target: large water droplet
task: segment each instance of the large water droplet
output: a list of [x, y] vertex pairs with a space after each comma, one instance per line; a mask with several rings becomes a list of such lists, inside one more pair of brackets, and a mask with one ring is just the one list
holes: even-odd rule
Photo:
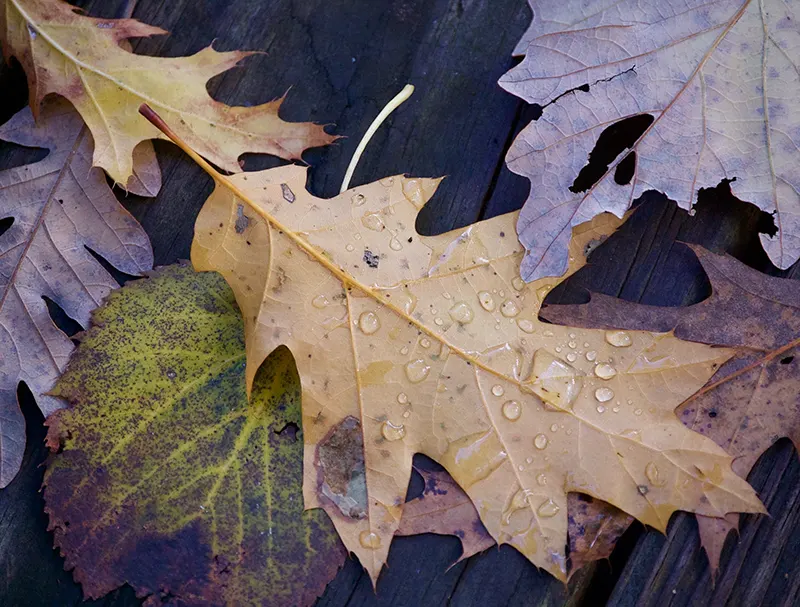
[[483, 309], [490, 312], [494, 310], [496, 305], [493, 296], [487, 291], [482, 291], [478, 293], [479, 303]]
[[519, 277], [516, 277], [512, 279], [512, 286], [515, 290], [520, 291], [524, 289], [525, 285], [525, 281]]
[[491, 391], [494, 396], [499, 397], [503, 396], [504, 392], [505, 392], [503, 386], [499, 384], [497, 384], [492, 387]]
[[366, 198], [363, 194], [357, 193], [352, 196], [351, 201], [352, 205], [357, 207], [361, 206], [366, 203]]
[[586, 359], [591, 362], [596, 360], [597, 354], [597, 352], [593, 350], [589, 351], [587, 351], [585, 355]]
[[631, 345], [632, 341], [630, 335], [624, 331], [606, 331], [605, 336], [606, 341], [613, 346], [618, 347], [627, 347]]
[[594, 372], [596, 376], [604, 380], [609, 380], [614, 377], [617, 373], [616, 369], [611, 365], [607, 363], [601, 363], [595, 366]]
[[540, 504], [537, 510], [537, 514], [543, 518], [551, 518], [555, 516], [560, 510], [559, 506], [552, 500], [548, 499]]
[[348, 243], [345, 248], [347, 252], [353, 252], [355, 249], [354, 245]]
[[575, 362], [577, 359], [577, 355], [573, 352], [569, 352], [571, 353], [567, 353], [566, 358], [568, 362]]
[[533, 494], [532, 491], [525, 489], [520, 489], [515, 493], [510, 502], [503, 512], [502, 521], [504, 525], [509, 525], [511, 516], [514, 512], [528, 507], [530, 498]]
[[365, 214], [362, 218], [362, 224], [367, 228], [374, 231], [381, 231], [385, 229], [385, 225], [383, 221], [378, 212], [371, 212]]
[[614, 392], [610, 388], [604, 387], [600, 387], [595, 390], [595, 398], [600, 402], [606, 402], [614, 398]]
[[466, 436], [450, 443], [447, 450], [442, 456], [440, 463], [445, 466], [453, 478], [462, 488], [466, 489], [475, 483], [486, 478], [504, 462], [508, 456], [502, 444], [492, 429]]
[[365, 548], [370, 549], [376, 549], [380, 547], [381, 543], [380, 537], [376, 533], [366, 530], [362, 531], [359, 537], [360, 544]]
[[537, 484], [541, 486], [545, 486], [547, 483], [547, 478], [545, 474], [541, 473], [541, 474], [537, 475], [536, 480]]
[[425, 349], [429, 348], [431, 346], [431, 342], [428, 338], [424, 337], [420, 340], [420, 346]]
[[561, 409], [568, 409], [577, 398], [583, 385], [583, 380], [579, 371], [567, 363], [555, 357], [544, 349], [535, 351], [533, 362], [531, 376], [524, 385], [544, 401]]
[[450, 317], [456, 322], [463, 324], [468, 324], [474, 319], [474, 312], [471, 306], [465, 302], [458, 302], [451, 307], [449, 311]]
[[552, 425], [551, 423], [550, 430], [552, 432], [557, 432], [558, 428], [559, 428], [558, 424], [554, 423]]
[[406, 432], [404, 426], [401, 424], [396, 425], [390, 421], [384, 421], [381, 427], [381, 432], [384, 438], [388, 441], [394, 441], [402, 439], [404, 437]]
[[501, 306], [500, 310], [503, 316], [510, 318], [517, 316], [520, 312], [519, 308], [515, 302], [511, 300], [506, 300]]
[[534, 445], [537, 449], [542, 450], [546, 448], [549, 442], [547, 437], [543, 434], [538, 434], [534, 439]]
[[426, 379], [430, 371], [430, 366], [422, 359], [416, 359], [406, 364], [405, 371], [406, 375], [410, 382], [415, 383], [420, 383]]
[[653, 486], [660, 487], [666, 485], [666, 480], [660, 476], [660, 472], [657, 466], [654, 462], [649, 462], [645, 468], [645, 474], [648, 480]]
[[328, 299], [325, 295], [318, 295], [312, 300], [312, 304], [315, 308], [322, 309], [330, 305], [330, 301]]
[[376, 333], [380, 327], [380, 319], [374, 312], [368, 311], [361, 314], [358, 321], [358, 325], [362, 332], [368, 335]]
[[534, 324], [531, 320], [525, 319], [521, 319], [517, 321], [518, 328], [524, 332], [529, 334], [534, 332], [535, 328]]
[[637, 441], [641, 443], [641, 431], [634, 429], [626, 429], [620, 432], [620, 436], [628, 439]]
[[504, 403], [502, 407], [502, 413], [505, 418], [511, 421], [515, 421], [520, 418], [521, 414], [521, 407], [518, 402], [513, 400], [509, 400]]
[[414, 205], [418, 209], [422, 208], [426, 201], [421, 182], [416, 179], [405, 179], [402, 187], [403, 193], [406, 199]]
[[410, 401], [408, 397], [405, 393], [402, 392], [398, 394], [397, 399], [398, 403], [402, 404], [406, 404]]

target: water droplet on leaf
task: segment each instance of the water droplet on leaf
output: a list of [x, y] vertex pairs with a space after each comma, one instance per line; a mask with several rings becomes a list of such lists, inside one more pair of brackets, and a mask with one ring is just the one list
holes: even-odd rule
[[358, 321], [358, 325], [362, 332], [367, 335], [371, 335], [377, 332], [380, 327], [380, 320], [374, 312], [368, 311], [361, 314]]
[[502, 407], [502, 413], [505, 418], [511, 421], [515, 421], [520, 418], [521, 412], [521, 407], [518, 402], [513, 400], [509, 400], [504, 403]]
[[494, 310], [496, 305], [493, 296], [487, 291], [482, 291], [478, 293], [479, 303], [483, 309], [490, 312]]
[[385, 421], [381, 427], [381, 432], [384, 438], [388, 441], [394, 441], [402, 439], [405, 435], [405, 427], [401, 424], [397, 425], [392, 423], [391, 421]]
[[405, 371], [407, 378], [413, 383], [420, 383], [426, 379], [430, 371], [430, 366], [422, 359], [416, 359], [406, 364]]
[[449, 311], [450, 317], [456, 322], [463, 324], [468, 324], [474, 319], [474, 313], [472, 307], [468, 304], [464, 302], [458, 302], [451, 307]]
[[614, 392], [610, 388], [604, 387], [600, 387], [595, 390], [595, 398], [600, 402], [606, 402], [614, 398]]
[[631, 345], [632, 341], [630, 335], [624, 331], [607, 331], [605, 334], [605, 338], [607, 342], [613, 346], [618, 347], [627, 347]]

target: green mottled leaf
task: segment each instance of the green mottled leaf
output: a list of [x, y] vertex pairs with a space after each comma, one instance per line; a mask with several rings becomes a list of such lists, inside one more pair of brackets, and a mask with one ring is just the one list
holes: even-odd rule
[[257, 376], [250, 404], [244, 390], [245, 353], [242, 320], [231, 291], [222, 278], [214, 273], [197, 274], [189, 266], [169, 266], [112, 294], [106, 305], [94, 313], [92, 327], [86, 334], [54, 391], [72, 405], [48, 420], [50, 445], [62, 449], [51, 457], [45, 479], [45, 501], [56, 542], [88, 597], [98, 597], [127, 582], [150, 603], [265, 605], [309, 604], [319, 594], [344, 560], [344, 551], [326, 515], [318, 510], [303, 513], [302, 484], [302, 441], [294, 435], [301, 421], [299, 384], [293, 360], [287, 349], [279, 349], [267, 360]]

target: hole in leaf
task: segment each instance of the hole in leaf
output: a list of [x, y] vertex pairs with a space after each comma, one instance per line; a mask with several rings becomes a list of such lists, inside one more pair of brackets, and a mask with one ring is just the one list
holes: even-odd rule
[[139, 276], [130, 275], [119, 270], [112, 265], [104, 258], [99, 254], [90, 248], [85, 246], [86, 249], [95, 259], [112, 277], [119, 285], [124, 286], [128, 281], [140, 278]]
[[71, 337], [84, 330], [79, 323], [69, 316], [59, 304], [44, 295], [42, 298], [45, 302], [47, 306], [49, 315], [56, 326], [67, 335]]
[[619, 185], [627, 185], [630, 183], [635, 171], [636, 163], [636, 152], [631, 150], [617, 166], [615, 171], [614, 178], [615, 182]]
[[641, 114], [618, 121], [606, 128], [600, 135], [593, 149], [589, 155], [589, 161], [581, 170], [569, 190], [575, 193], [585, 192], [597, 183], [608, 170], [608, 166], [626, 149], [632, 147], [654, 120], [653, 116], [649, 114]]
[[14, 222], [14, 217], [7, 217], [0, 219], [0, 236], [10, 229]]
[[298, 437], [297, 436], [300, 430], [298, 424], [294, 422], [289, 422], [282, 428], [275, 433], [285, 438], [289, 438], [292, 442], [296, 442]]
[[789, 364], [794, 360], [794, 356], [789, 356], [782, 358], [780, 361], [780, 363], [785, 365]]

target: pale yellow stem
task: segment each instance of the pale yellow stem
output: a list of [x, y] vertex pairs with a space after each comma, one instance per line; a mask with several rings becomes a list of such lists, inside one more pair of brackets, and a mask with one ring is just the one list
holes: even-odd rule
[[340, 189], [340, 193], [346, 191], [348, 188], [356, 167], [364, 150], [374, 134], [389, 115], [403, 103], [413, 94], [415, 88], [412, 84], [407, 84], [383, 109], [371, 124], [362, 138], [351, 160], [346, 172], [342, 185]]

